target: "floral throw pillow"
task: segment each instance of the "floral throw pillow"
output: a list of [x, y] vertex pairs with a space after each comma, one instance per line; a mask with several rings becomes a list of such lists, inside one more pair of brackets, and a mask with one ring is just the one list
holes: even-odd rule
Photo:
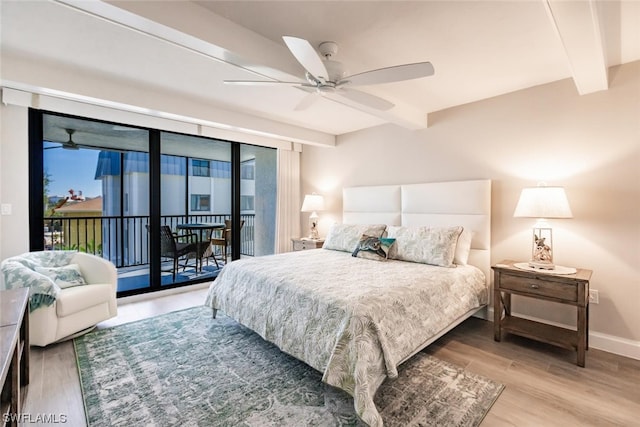
[[384, 261], [387, 260], [389, 251], [391, 247], [395, 242], [395, 239], [391, 238], [386, 238], [374, 236], [371, 236], [364, 234], [361, 238], [352, 254], [353, 257], [358, 257], [368, 259]]
[[36, 267], [35, 271], [46, 276], [62, 289], [63, 289], [75, 286], [85, 285], [87, 284], [82, 275], [78, 264], [70, 264], [60, 267]]
[[408, 227], [390, 226], [388, 229], [388, 238], [396, 238], [396, 243], [389, 254], [389, 258], [446, 267], [455, 267], [454, 260], [457, 242], [463, 228], [462, 226], [448, 227]]

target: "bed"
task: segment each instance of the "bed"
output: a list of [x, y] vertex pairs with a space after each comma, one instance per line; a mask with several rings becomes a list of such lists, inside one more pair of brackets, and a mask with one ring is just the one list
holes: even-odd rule
[[[209, 288], [205, 304], [215, 311], [220, 310], [288, 353], [323, 373], [323, 381], [353, 395], [356, 413], [370, 426], [382, 426], [382, 420], [373, 402], [374, 393], [386, 378], [395, 378], [400, 364], [472, 315], [486, 307], [488, 300], [491, 182], [487, 180], [343, 188], [343, 223], [332, 226], [323, 248], [240, 260], [227, 264]], [[376, 254], [363, 250], [365, 256], [351, 256], [362, 234], [377, 236], [388, 245], [389, 259], [375, 260]], [[430, 251], [416, 251], [415, 241], [429, 243]]]

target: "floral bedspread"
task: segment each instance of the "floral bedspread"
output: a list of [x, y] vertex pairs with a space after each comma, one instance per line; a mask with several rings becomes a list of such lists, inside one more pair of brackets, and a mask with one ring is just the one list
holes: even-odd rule
[[356, 412], [369, 426], [382, 426], [382, 420], [373, 402], [375, 393], [386, 377], [397, 378], [397, 366], [430, 338], [466, 312], [487, 303], [488, 297], [484, 274], [472, 265], [446, 268], [393, 260], [383, 262], [352, 257], [350, 253], [323, 249], [316, 249], [235, 261], [226, 265], [209, 289], [205, 305], [220, 310], [276, 345], [283, 351], [301, 360], [324, 374], [322, 380], [353, 395]]

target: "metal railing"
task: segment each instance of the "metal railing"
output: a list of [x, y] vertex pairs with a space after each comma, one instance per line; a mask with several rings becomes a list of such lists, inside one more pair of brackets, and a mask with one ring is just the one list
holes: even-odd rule
[[[146, 226], [149, 222], [149, 216], [85, 216], [81, 217], [44, 217], [45, 250], [77, 250], [98, 255], [113, 262], [118, 268], [145, 265], [149, 263], [149, 238]], [[172, 230], [177, 231], [176, 225], [186, 223], [223, 223], [225, 219], [230, 219], [230, 214], [204, 214], [202, 215], [170, 215], [161, 217], [162, 224], [170, 226]], [[255, 215], [240, 215], [244, 223], [240, 233], [241, 243], [240, 251], [242, 255], [254, 256], [254, 233]]]

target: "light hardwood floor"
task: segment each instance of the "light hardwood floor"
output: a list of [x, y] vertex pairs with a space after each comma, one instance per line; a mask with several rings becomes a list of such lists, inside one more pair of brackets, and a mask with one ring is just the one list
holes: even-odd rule
[[[631, 359], [592, 349], [587, 352], [586, 369], [575, 366], [575, 353], [515, 336], [506, 336], [499, 344], [493, 340], [492, 323], [474, 318], [470, 318], [424, 351], [435, 356], [502, 383], [506, 387], [484, 420], [481, 426], [640, 426], [640, 361]], [[67, 425], [76, 427], [85, 425], [83, 404], [72, 343], [68, 341], [44, 348], [31, 347], [31, 379], [23, 413], [31, 414], [32, 419], [38, 414], [63, 414]], [[117, 318], [99, 324], [100, 329], [202, 304], [206, 293], [205, 288], [173, 295], [119, 305]]]

